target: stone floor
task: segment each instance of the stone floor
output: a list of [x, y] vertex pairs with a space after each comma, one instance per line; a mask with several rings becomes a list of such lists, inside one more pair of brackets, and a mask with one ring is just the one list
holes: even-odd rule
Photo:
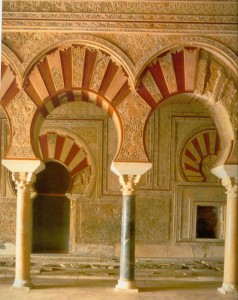
[[[104, 258], [77, 257], [62, 255], [32, 255], [31, 260], [31, 268], [32, 278], [42, 278], [46, 277], [57, 278], [67, 278], [69, 277], [75, 279], [94, 276], [103, 278], [108, 276], [112, 279], [117, 279], [119, 274], [119, 259], [117, 258], [108, 259]], [[136, 279], [159, 279], [164, 277], [169, 278], [198, 278], [206, 276], [219, 277], [221, 278], [223, 273], [223, 264], [222, 260], [209, 260], [177, 259], [138, 259], [136, 262]], [[14, 277], [15, 260], [14, 256], [2, 256], [0, 259], [0, 277]]]
[[223, 269], [222, 261], [214, 260], [169, 260], [141, 259], [136, 261], [136, 277], [139, 289], [139, 293], [116, 293], [114, 288], [117, 282], [119, 271], [119, 262], [118, 258], [112, 259], [92, 258], [48, 255], [32, 255], [31, 264], [32, 280], [36, 288], [28, 292], [11, 289], [11, 287], [14, 277], [14, 271], [15, 261], [14, 257], [0, 257], [0, 300], [72, 300], [76, 299], [89, 300], [128, 300], [157, 299], [161, 300], [180, 299], [204, 299], [208, 300], [231, 299], [238, 299], [234, 296], [221, 295], [216, 289], [221, 286]]

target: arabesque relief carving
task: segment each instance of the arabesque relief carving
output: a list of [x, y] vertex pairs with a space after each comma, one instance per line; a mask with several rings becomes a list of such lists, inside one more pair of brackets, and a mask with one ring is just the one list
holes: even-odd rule
[[97, 57], [93, 73], [92, 78], [93, 76], [93, 79], [91, 83], [91, 88], [97, 91], [99, 90], [100, 86], [106, 71], [110, 58], [111, 57], [107, 56], [100, 51], [97, 51]]
[[30, 129], [31, 122], [35, 111], [36, 111], [36, 107], [24, 91], [21, 91], [10, 103], [6, 108], [7, 111], [11, 120], [12, 130], [12, 138], [10, 148], [6, 156], [8, 158], [35, 158], [32, 148], [31, 144]]
[[147, 71], [145, 75], [142, 79], [142, 82], [143, 84], [153, 97], [157, 103], [163, 98], [159, 89], [154, 80], [152, 75], [150, 71]]
[[140, 161], [148, 161], [148, 158], [146, 156], [143, 143], [143, 135], [145, 122], [148, 115], [150, 111], [149, 105], [143, 101], [143, 100], [139, 95], [134, 92], [132, 92], [123, 102], [119, 107], [118, 110], [121, 116], [123, 124], [124, 132], [124, 136], [122, 145], [121, 150], [116, 160], [121, 161], [137, 160]]
[[72, 47], [72, 51], [73, 73], [73, 86], [82, 86], [83, 69], [85, 53], [86, 49], [85, 47]]

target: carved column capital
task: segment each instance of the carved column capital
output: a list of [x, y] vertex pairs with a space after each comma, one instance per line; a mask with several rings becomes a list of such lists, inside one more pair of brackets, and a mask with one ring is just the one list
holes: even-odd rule
[[13, 172], [12, 174], [12, 178], [15, 183], [16, 187], [19, 192], [22, 191], [29, 191], [30, 193], [30, 188], [33, 183], [34, 183], [36, 179], [36, 175], [34, 173], [26, 172]]
[[120, 183], [122, 187], [121, 191], [123, 192], [123, 195], [134, 195], [136, 190], [136, 186], [139, 181], [141, 176], [139, 175], [120, 175], [119, 178]]
[[226, 189], [227, 199], [237, 199], [237, 192], [238, 178], [236, 177], [227, 177], [222, 179], [222, 184]]

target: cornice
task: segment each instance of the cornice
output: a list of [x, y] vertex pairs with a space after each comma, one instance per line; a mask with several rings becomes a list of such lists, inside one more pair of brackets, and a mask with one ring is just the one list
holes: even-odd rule
[[231, 33], [237, 33], [237, 15], [238, 9], [236, 0], [232, 1], [51, 1], [15, 1], [3, 1], [3, 31], [21, 30], [46, 31], [50, 30], [76, 32], [99, 31], [119, 31], [132, 32], [134, 31], [178, 33], [209, 31], [211, 33], [218, 31], [222, 33], [228, 32]]
[[211, 1], [160, 1], [135, 1], [131, 0], [127, 1], [100, 1], [96, 0], [86, 1], [48, 1], [41, 0], [43, 1], [15, 1], [17, 0], [7, 1], [3, 1], [3, 12], [47, 12], [70, 13], [118, 14], [124, 14], [128, 15], [135, 14], [154, 14], [157, 12], [161, 15], [177, 15], [181, 14], [190, 15], [209, 15], [213, 16], [217, 15], [226, 16], [236, 16], [237, 12], [237, 0], [223, 1], [219, 1], [215, 0]]
[[161, 33], [176, 34], [184, 34], [188, 33], [197, 35], [198, 34], [215, 34], [213, 35], [222, 34], [237, 34], [237, 25], [233, 24], [209, 24], [187, 23], [172, 23], [150, 22], [120, 22], [86, 21], [44, 20], [8, 20], [4, 19], [2, 28], [3, 32], [32, 31], [41, 31], [76, 32], [139, 32]]

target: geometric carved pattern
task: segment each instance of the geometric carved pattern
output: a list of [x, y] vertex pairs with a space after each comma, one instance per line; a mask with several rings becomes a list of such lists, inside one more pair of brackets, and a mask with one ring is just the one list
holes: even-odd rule
[[186, 180], [192, 182], [211, 182], [217, 181], [216, 176], [212, 175], [210, 171], [217, 156], [219, 148], [219, 138], [216, 130], [212, 129], [210, 130], [205, 130], [198, 133], [188, 140], [183, 149], [181, 162], [182, 166], [182, 173]]

